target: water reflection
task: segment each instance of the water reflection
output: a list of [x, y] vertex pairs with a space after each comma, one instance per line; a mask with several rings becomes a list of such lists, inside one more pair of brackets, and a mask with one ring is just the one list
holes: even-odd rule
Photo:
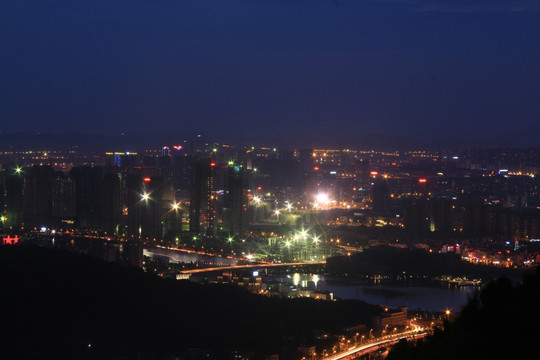
[[376, 278], [370, 283], [356, 283], [337, 278], [329, 278], [320, 274], [309, 274], [295, 273], [287, 276], [271, 275], [272, 279], [290, 283], [298, 287], [307, 288], [312, 288], [322, 291], [329, 291], [339, 298], [344, 299], [358, 299], [373, 304], [387, 305], [395, 307], [400, 306], [407, 306], [411, 309], [420, 309], [430, 311], [443, 311], [447, 308], [459, 311], [478, 288], [474, 286], [451, 286], [434, 283], [430, 285], [410, 282], [390, 283], [380, 278]]
[[[287, 279], [288, 279], [292, 280], [292, 284], [298, 287], [307, 288], [313, 287], [314, 288], [318, 288], [319, 281], [321, 280], [321, 276], [318, 274], [305, 274], [295, 273], [291, 276], [292, 275], [287, 275]], [[275, 279], [277, 277], [273, 276], [271, 276]]]
[[193, 253], [184, 252], [172, 249], [153, 247], [148, 247], [143, 250], [143, 256], [158, 257], [174, 263], [197, 263], [214, 266], [220, 266], [237, 265], [237, 260], [229, 258]]

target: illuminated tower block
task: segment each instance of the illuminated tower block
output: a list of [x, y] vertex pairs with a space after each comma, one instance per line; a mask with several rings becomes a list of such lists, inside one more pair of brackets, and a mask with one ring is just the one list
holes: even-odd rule
[[193, 233], [208, 237], [214, 237], [216, 215], [215, 204], [215, 200], [213, 192], [214, 188], [215, 170], [216, 163], [209, 158], [198, 158], [192, 162], [191, 181], [191, 196], [189, 212], [190, 218], [189, 217], [190, 231]]

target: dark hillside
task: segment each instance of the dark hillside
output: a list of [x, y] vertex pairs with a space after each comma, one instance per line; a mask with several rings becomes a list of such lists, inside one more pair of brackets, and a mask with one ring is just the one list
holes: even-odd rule
[[389, 355], [387, 360], [410, 360], [435, 359], [439, 360], [470, 359], [505, 359], [533, 359], [538, 358], [538, 324], [540, 320], [540, 267], [535, 274], [525, 275], [522, 285], [513, 286], [509, 279], [503, 277], [487, 286], [464, 307], [459, 317], [454, 321], [446, 325], [444, 331], [440, 331], [416, 347], [406, 343], [400, 343]]
[[239, 288], [228, 286], [201, 285], [185, 281], [166, 280], [141, 270], [61, 251], [30, 247], [5, 247], [0, 247], [0, 260], [1, 352], [19, 354], [14, 358], [116, 358], [122, 356], [134, 357], [138, 354], [170, 355], [180, 353], [191, 348], [203, 348], [226, 352], [232, 350], [256, 351], [261, 354], [278, 352], [284, 337], [300, 342], [309, 339], [315, 329], [337, 330], [349, 325], [369, 322], [372, 316], [380, 311], [378, 307], [357, 301], [326, 302], [309, 299], [283, 300], [253, 295]]

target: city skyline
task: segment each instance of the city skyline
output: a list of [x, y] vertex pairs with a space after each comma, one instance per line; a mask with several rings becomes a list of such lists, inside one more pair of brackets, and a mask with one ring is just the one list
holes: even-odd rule
[[84, 359], [293, 360], [511, 359], [530, 356], [538, 334], [525, 324], [539, 318], [540, 282], [540, 2], [536, 0], [92, 0], [0, 0], [0, 305], [2, 358]]

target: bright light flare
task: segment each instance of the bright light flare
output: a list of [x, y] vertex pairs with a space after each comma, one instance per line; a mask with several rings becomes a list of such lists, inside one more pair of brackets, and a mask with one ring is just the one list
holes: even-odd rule
[[254, 195], [253, 200], [256, 204], [259, 204], [261, 202], [261, 198], [257, 196], [255, 196]]
[[179, 204], [177, 203], [173, 203], [172, 205], [172, 209], [174, 210], [178, 210], [179, 208]]
[[149, 198], [150, 198], [148, 194], [144, 193], [141, 197], [142, 200], [145, 201], [149, 200]]
[[316, 196], [316, 203], [321, 204], [325, 204], [329, 202], [329, 198], [328, 194], [324, 193], [318, 193]]
[[280, 215], [280, 210], [275, 210], [274, 213], [276, 216]]

